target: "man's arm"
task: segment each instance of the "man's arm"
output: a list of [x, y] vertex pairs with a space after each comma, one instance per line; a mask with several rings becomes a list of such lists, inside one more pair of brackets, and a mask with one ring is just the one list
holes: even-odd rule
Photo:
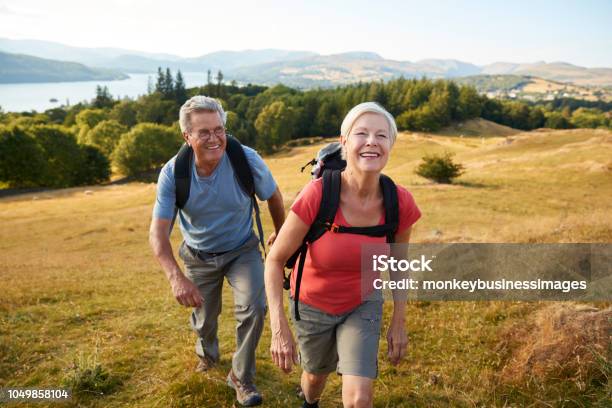
[[278, 187], [277, 188], [270, 198], [267, 200], [268, 206], [269, 211], [274, 225], [275, 231], [269, 238], [267, 243], [269, 246], [272, 245], [279, 231], [285, 220], [285, 214], [284, 203], [282, 195]]
[[179, 303], [184, 306], [199, 307], [202, 303], [202, 298], [196, 286], [184, 275], [174, 257], [169, 237], [171, 220], [158, 218], [153, 218], [150, 226], [149, 239], [150, 244], [156, 258], [165, 272], [167, 278], [171, 285], [174, 296]]

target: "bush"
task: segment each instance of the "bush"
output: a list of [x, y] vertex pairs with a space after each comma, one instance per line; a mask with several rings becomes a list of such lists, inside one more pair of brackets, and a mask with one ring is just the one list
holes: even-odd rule
[[[120, 139], [122, 134], [127, 131], [127, 127], [115, 120], [105, 120], [98, 123], [94, 128], [87, 130], [84, 134], [80, 135], [79, 141], [81, 144], [85, 144], [97, 147], [100, 151], [108, 157], [110, 157], [113, 151]], [[87, 129], [85, 126], [81, 129]]]
[[182, 143], [182, 139], [180, 135], [175, 129], [160, 125], [149, 123], [141, 123], [132, 128], [128, 133], [123, 134], [112, 156], [113, 163], [124, 175], [131, 176], [147, 171], [164, 164], [168, 160], [176, 153]]
[[98, 184], [107, 181], [110, 177], [110, 161], [102, 152], [95, 147], [86, 145], [80, 145], [80, 154], [79, 167], [75, 179], [75, 185]]
[[72, 133], [66, 127], [55, 125], [39, 125], [33, 127], [29, 130], [43, 150], [46, 163], [45, 169], [40, 169], [38, 182], [40, 186], [51, 187], [69, 187], [78, 184], [78, 175], [81, 162], [81, 151]]
[[80, 128], [86, 126], [92, 128], [96, 126], [99, 122], [107, 119], [107, 114], [104, 110], [100, 109], [84, 109], [77, 114], [75, 119]]
[[47, 165], [45, 155], [45, 151], [32, 135], [21, 128], [16, 126], [6, 127], [0, 125], [0, 180], [6, 183], [9, 188], [23, 188], [39, 186], [41, 175], [45, 174]]
[[422, 158], [423, 162], [416, 169], [416, 174], [439, 183], [451, 183], [454, 178], [458, 177], [463, 173], [463, 165], [453, 163], [452, 158], [453, 154], [447, 152], [442, 155], [427, 155]]

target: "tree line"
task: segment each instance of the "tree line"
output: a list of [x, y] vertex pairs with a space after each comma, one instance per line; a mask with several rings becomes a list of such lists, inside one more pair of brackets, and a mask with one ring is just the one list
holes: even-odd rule
[[[560, 102], [556, 100], [545, 104], [490, 99], [478, 93], [474, 87], [447, 80], [413, 79], [400, 78], [386, 82], [380, 81], [361, 83], [329, 89], [298, 90], [282, 85], [270, 87], [250, 84], [241, 86], [235, 83], [223, 84], [223, 73], [219, 71], [213, 81], [212, 72], [208, 72], [206, 85], [187, 89], [180, 71], [173, 75], [171, 70], [159, 67], [155, 84], [150, 84], [148, 93], [136, 99], [113, 99], [107, 88], [98, 86], [92, 102], [51, 109], [44, 112], [0, 113], [0, 182], [6, 187], [29, 187], [38, 186], [61, 187], [102, 182], [108, 179], [112, 170], [125, 175], [132, 175], [160, 166], [176, 153], [182, 141], [178, 124], [178, 110], [191, 95], [203, 94], [218, 98], [227, 112], [227, 130], [244, 144], [254, 147], [264, 153], [272, 153], [291, 139], [315, 136], [337, 136], [343, 118], [350, 108], [363, 101], [376, 101], [385, 107], [396, 119], [399, 130], [434, 132], [455, 122], [480, 117], [522, 130], [540, 128], [611, 127], [610, 106], [589, 104], [584, 101]], [[34, 163], [45, 163], [35, 170], [27, 166]]]

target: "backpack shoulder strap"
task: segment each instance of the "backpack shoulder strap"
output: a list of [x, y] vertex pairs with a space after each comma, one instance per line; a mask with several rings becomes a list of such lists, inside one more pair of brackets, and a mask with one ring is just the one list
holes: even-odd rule
[[241, 144], [237, 139], [230, 135], [227, 136], [226, 152], [239, 181], [240, 185], [248, 196], [253, 196], [255, 192], [254, 187], [254, 180], [252, 172], [245, 153]]
[[252, 171], [242, 145], [236, 138], [228, 134], [227, 137], [226, 152], [240, 184], [245, 194], [251, 198], [253, 205], [260, 243], [265, 256], [267, 255], [265, 247], [263, 227], [261, 222], [259, 205], [255, 196], [254, 179]]
[[175, 205], [179, 209], [183, 209], [189, 197], [191, 181], [191, 171], [193, 156], [193, 149], [188, 144], [184, 143], [181, 147], [175, 159], [174, 172], [174, 176], [176, 191]]
[[333, 224], [335, 216], [339, 206], [341, 185], [341, 170], [336, 170], [327, 169], [323, 171], [322, 180], [322, 198], [317, 216], [311, 227], [307, 236], [308, 243], [314, 242], [323, 235], [325, 231], [330, 230]]
[[395, 242], [395, 234], [399, 225], [399, 204], [396, 186], [392, 179], [382, 173], [380, 176], [380, 180], [383, 196], [383, 201], [385, 212], [385, 224], [391, 226], [387, 233], [387, 243], [391, 243]]

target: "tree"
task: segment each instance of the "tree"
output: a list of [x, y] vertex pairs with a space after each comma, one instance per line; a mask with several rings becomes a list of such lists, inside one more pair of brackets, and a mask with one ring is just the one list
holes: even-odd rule
[[530, 110], [527, 123], [529, 129], [535, 129], [543, 127], [546, 121], [545, 115], [541, 107], [534, 107]]
[[432, 91], [429, 97], [427, 104], [437, 123], [428, 130], [436, 130], [450, 123], [452, 117], [451, 106], [451, 99], [449, 90], [443, 85], [435, 84], [437, 85]]
[[567, 129], [572, 126], [562, 113], [555, 111], [546, 114], [545, 127], [553, 129]]
[[39, 185], [49, 187], [66, 187], [73, 186], [78, 184], [78, 175], [80, 160], [80, 149], [74, 137], [66, 127], [55, 125], [39, 125], [29, 129], [36, 141], [43, 149], [46, 162], [45, 170], [40, 172]]
[[337, 136], [340, 132], [341, 119], [338, 104], [333, 100], [325, 101], [322, 102], [317, 112], [313, 126], [313, 133], [318, 136]]
[[158, 67], [157, 73], [157, 77], [155, 87], [155, 91], [158, 92], [163, 95], [165, 93], [165, 89], [166, 79], [164, 72], [161, 67]]
[[17, 126], [5, 127], [7, 126], [0, 126], [0, 181], [6, 183], [9, 188], [14, 188], [35, 187], [40, 185], [41, 174], [45, 174], [47, 164], [44, 150], [31, 134]]
[[179, 69], [177, 72], [174, 89], [175, 97], [176, 102], [181, 106], [188, 98], [184, 80], [182, 74]]
[[109, 114], [109, 117], [117, 121], [123, 125], [129, 128], [133, 126], [137, 123], [137, 117], [136, 119], [137, 112], [136, 108], [137, 104], [136, 102], [129, 100], [123, 100], [113, 106], [113, 107]]
[[295, 129], [295, 125], [297, 117], [295, 109], [291, 107], [287, 107], [282, 101], [276, 101], [264, 108], [259, 114], [255, 123], [258, 134], [256, 146], [266, 153], [271, 153], [276, 148], [290, 139]]
[[482, 104], [482, 100], [476, 89], [470, 86], [462, 86], [460, 89], [457, 104], [457, 120], [463, 120], [480, 117], [483, 108]]
[[217, 97], [222, 97], [221, 87], [222, 83], [224, 77], [221, 70], [219, 70], [216, 77], [217, 83]]
[[106, 120], [98, 123], [94, 128], [90, 129], [80, 142], [80, 143], [90, 145], [98, 148], [102, 153], [108, 157], [110, 157], [113, 151], [120, 139], [123, 133], [127, 132], [127, 127], [114, 120]]
[[93, 101], [93, 106], [100, 109], [105, 108], [111, 108], [115, 103], [109, 91], [107, 86], [103, 87], [97, 84], [96, 89], [96, 96]]
[[86, 126], [92, 128], [100, 122], [107, 119], [108, 117], [107, 113], [101, 109], [85, 109], [76, 114], [76, 124], [80, 127]]
[[166, 68], [166, 71], [164, 81], [164, 91], [162, 94], [164, 97], [164, 99], [174, 99], [174, 82], [170, 68]]
[[440, 129], [440, 122], [438, 117], [432, 110], [429, 105], [424, 105], [416, 109], [407, 111], [398, 116], [396, 122], [399, 130], [413, 130], [431, 132]]
[[110, 160], [100, 152], [96, 147], [87, 145], [80, 145], [80, 157], [78, 170], [75, 183], [77, 185], [86, 185], [97, 184], [108, 181], [110, 177]]
[[172, 124], [178, 118], [178, 109], [174, 100], [164, 100], [160, 94], [155, 93], [153, 94], [144, 96], [139, 99], [135, 106], [136, 110], [136, 119], [138, 123], [149, 122], [168, 125]]
[[113, 162], [122, 173], [128, 176], [136, 175], [162, 165], [176, 153], [182, 143], [182, 139], [179, 132], [177, 132], [172, 128], [160, 125], [148, 123], [140, 123], [122, 136], [112, 156]]
[[601, 111], [597, 109], [579, 108], [574, 111], [571, 116], [571, 123], [574, 127], [579, 128], [593, 128], [604, 127], [608, 124], [605, 115]]

